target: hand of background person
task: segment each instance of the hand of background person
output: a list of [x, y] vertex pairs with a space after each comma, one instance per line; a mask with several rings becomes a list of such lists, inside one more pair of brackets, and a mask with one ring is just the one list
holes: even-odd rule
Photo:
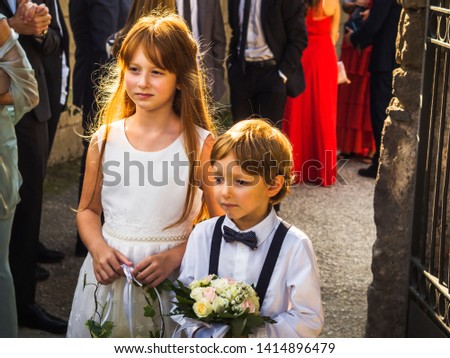
[[49, 14], [49, 10], [45, 4], [38, 5], [34, 3], [26, 1], [20, 1], [18, 5], [16, 13], [13, 17], [9, 19], [9, 23], [12, 28], [18, 33], [22, 35], [31, 35], [38, 36], [45, 32], [50, 24], [51, 20], [51, 15]]
[[357, 6], [364, 7], [366, 7], [366, 9], [369, 5], [370, 0], [369, 2], [369, 0], [356, 0], [356, 2], [355, 2]]
[[[12, 98], [8, 95], [9, 93], [10, 79], [7, 73], [0, 68], [0, 105], [12, 104]], [[2, 19], [0, 22], [0, 46], [3, 46], [10, 36], [11, 31], [6, 19]]]
[[354, 31], [351, 28], [347, 27], [346, 26], [343, 40], [345, 44], [352, 45], [351, 38], [350, 40], [351, 35]]
[[370, 9], [368, 9], [360, 13], [361, 17], [362, 17], [363, 21], [366, 21], [370, 13]]
[[11, 32], [10, 28], [6, 19], [2, 19], [1, 21], [0, 19], [0, 46], [1, 46], [6, 42], [9, 37]]

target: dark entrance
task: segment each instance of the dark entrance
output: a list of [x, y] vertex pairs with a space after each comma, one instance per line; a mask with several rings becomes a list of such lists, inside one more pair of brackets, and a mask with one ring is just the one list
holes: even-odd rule
[[449, 197], [450, 162], [450, 103], [448, 99], [448, 91], [450, 68], [450, 0], [430, 0], [427, 10], [427, 16], [421, 106], [417, 163], [417, 172], [414, 207], [414, 218], [411, 256], [407, 337], [450, 337], [450, 297], [449, 290], [450, 274], [449, 265], [450, 243], [450, 230], [446, 221], [450, 222]]

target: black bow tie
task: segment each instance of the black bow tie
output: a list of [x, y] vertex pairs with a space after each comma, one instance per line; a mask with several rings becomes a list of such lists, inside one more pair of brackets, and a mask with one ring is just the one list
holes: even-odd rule
[[222, 226], [224, 230], [223, 237], [227, 243], [229, 242], [236, 241], [240, 242], [248, 246], [250, 249], [255, 250], [257, 247], [257, 240], [256, 235], [254, 231], [242, 232], [238, 232], [226, 226]]

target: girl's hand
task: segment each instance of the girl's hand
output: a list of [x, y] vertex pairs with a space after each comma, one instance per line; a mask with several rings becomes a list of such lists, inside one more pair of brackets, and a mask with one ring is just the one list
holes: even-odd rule
[[133, 271], [132, 274], [138, 281], [150, 287], [156, 287], [170, 275], [173, 271], [175, 269], [172, 264], [170, 257], [167, 251], [147, 257], [138, 264]]
[[127, 257], [117, 250], [111, 247], [104, 242], [90, 252], [93, 258], [94, 273], [98, 282], [104, 285], [110, 284], [120, 277], [124, 275], [123, 268], [119, 265], [124, 264], [128, 266], [132, 266], [133, 264]]

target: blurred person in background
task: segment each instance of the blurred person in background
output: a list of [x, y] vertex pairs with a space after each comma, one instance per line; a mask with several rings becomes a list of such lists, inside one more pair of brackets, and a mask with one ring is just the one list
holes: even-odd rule
[[19, 0], [1, 0], [0, 5], [0, 11], [8, 18], [8, 22], [11, 28], [20, 35], [19, 40], [34, 71], [39, 93], [39, 103], [34, 109], [24, 114], [20, 121], [15, 126], [18, 150], [18, 167], [23, 180], [19, 193], [21, 201], [16, 208], [11, 235], [9, 261], [14, 281], [18, 319], [19, 326], [39, 329], [58, 334], [64, 333], [67, 328], [67, 322], [48, 313], [35, 301], [36, 291], [36, 274], [43, 194], [43, 186], [49, 150], [48, 122], [52, 116], [48, 89], [49, 85], [45, 76], [44, 58], [55, 54], [59, 49], [61, 38], [60, 31], [54, 15], [56, 12], [54, 0], [30, 2]]
[[[108, 60], [105, 44], [108, 37], [123, 27], [130, 7], [131, 0], [69, 0], [69, 17], [76, 47], [75, 56], [75, 63], [73, 71], [73, 104], [82, 109], [82, 124], [84, 133], [87, 138], [91, 132], [98, 109], [95, 99], [95, 91], [100, 75], [100, 69]], [[86, 154], [89, 144], [89, 140], [83, 139], [84, 152], [82, 156], [80, 168], [79, 195], [80, 196], [84, 178]], [[83, 257], [88, 253], [77, 232], [75, 252], [77, 256]]]
[[[18, 330], [14, 286], [9, 264], [9, 243], [14, 214], [16, 205], [19, 201], [19, 190], [21, 179], [18, 167], [18, 158], [16, 137], [14, 126], [22, 117], [26, 113], [36, 106], [39, 100], [37, 83], [33, 71], [24, 51], [18, 42], [18, 35], [9, 26], [4, 15], [0, 13], [0, 157], [2, 161], [0, 168], [0, 197], [2, 198], [0, 208], [0, 334], [0, 338], [16, 338]], [[12, 105], [12, 108], [7, 108], [7, 105]]]

